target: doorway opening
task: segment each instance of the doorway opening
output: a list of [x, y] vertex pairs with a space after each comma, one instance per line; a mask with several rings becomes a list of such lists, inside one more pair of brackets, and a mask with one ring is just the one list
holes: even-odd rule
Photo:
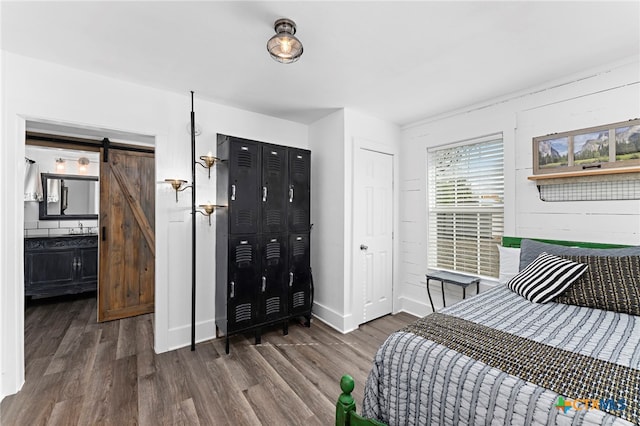
[[98, 321], [105, 321], [154, 312], [155, 265], [155, 160], [153, 148], [120, 143], [112, 143], [108, 138], [96, 139], [32, 132], [27, 127], [25, 154], [26, 168], [25, 183], [25, 295], [36, 297], [58, 296], [96, 290], [99, 302]]

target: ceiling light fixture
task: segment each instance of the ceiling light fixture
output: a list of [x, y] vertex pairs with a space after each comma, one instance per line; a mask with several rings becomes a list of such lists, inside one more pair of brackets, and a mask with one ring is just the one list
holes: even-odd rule
[[267, 49], [274, 60], [286, 64], [295, 62], [299, 59], [303, 52], [303, 48], [302, 44], [294, 35], [296, 31], [296, 25], [291, 19], [282, 18], [275, 21], [274, 26], [276, 33], [267, 43]]

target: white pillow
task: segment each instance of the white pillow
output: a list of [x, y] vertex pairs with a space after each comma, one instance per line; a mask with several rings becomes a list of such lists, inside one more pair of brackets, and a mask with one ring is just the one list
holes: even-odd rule
[[505, 284], [519, 272], [520, 252], [520, 248], [516, 248], [504, 247], [498, 244], [499, 256], [499, 284]]
[[555, 256], [543, 252], [531, 263], [508, 282], [508, 287], [515, 292], [529, 300], [536, 303], [546, 303], [560, 294], [565, 290], [586, 271], [589, 265], [575, 262]]

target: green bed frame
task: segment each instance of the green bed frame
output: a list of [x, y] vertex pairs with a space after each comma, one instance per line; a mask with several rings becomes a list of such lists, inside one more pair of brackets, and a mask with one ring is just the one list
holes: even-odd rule
[[[533, 240], [547, 243], [557, 245], [574, 247], [587, 248], [609, 249], [630, 247], [631, 246], [625, 245], [603, 243], [581, 242], [571, 241], [555, 240], [531, 238], [526, 238]], [[502, 247], [520, 248], [523, 237], [518, 237], [502, 236]]]
[[[342, 393], [338, 399], [336, 411], [336, 426], [386, 426], [385, 424], [372, 419], [368, 419], [357, 414], [355, 401], [351, 395], [355, 385], [354, 380], [350, 375], [343, 375], [340, 384]], [[533, 240], [558, 245], [574, 247], [607, 249], [631, 247], [629, 245], [568, 241], [530, 238]], [[520, 248], [523, 237], [518, 237], [502, 236], [502, 247]]]
[[351, 394], [355, 385], [354, 379], [349, 375], [343, 375], [340, 381], [340, 385], [342, 393], [338, 399], [336, 407], [336, 426], [386, 426], [385, 424], [372, 419], [368, 419], [357, 414], [355, 401]]

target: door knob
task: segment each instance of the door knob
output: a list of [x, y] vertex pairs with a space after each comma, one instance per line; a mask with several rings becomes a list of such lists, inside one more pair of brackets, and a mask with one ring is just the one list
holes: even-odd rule
[[369, 247], [363, 244], [360, 245], [360, 250], [367, 250], [368, 248]]

